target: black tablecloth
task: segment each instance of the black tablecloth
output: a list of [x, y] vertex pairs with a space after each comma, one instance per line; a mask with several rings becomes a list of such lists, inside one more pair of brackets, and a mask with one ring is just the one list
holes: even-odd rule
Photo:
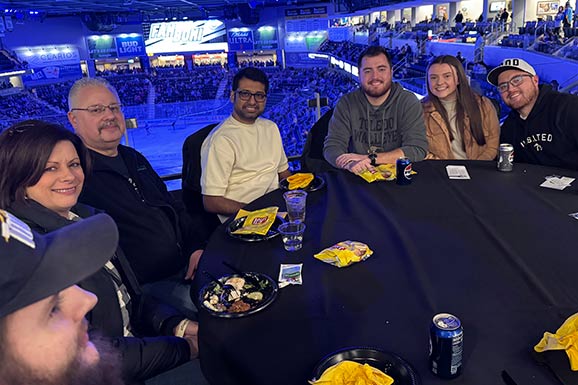
[[[447, 383], [430, 373], [427, 362], [429, 325], [434, 314], [446, 311], [460, 317], [464, 328], [464, 372], [451, 383], [474, 385], [501, 384], [500, 373], [505, 369], [520, 385], [557, 383], [551, 373], [532, 359], [532, 349], [545, 331], [554, 332], [568, 316], [578, 311], [578, 221], [567, 214], [578, 211], [578, 182], [562, 191], [539, 187], [545, 176], [555, 174], [578, 178], [578, 172], [517, 163], [512, 173], [498, 172], [494, 162], [458, 161], [424, 161], [413, 165], [417, 172], [411, 185], [399, 186], [392, 182], [367, 183], [357, 176], [341, 170], [324, 174], [326, 188], [308, 195], [305, 238], [302, 250], [292, 253], [284, 251], [280, 237], [265, 242], [247, 243], [228, 237], [222, 225], [212, 237], [200, 263], [199, 271], [206, 270], [218, 277], [232, 272], [220, 262], [225, 260], [243, 270], [261, 272], [278, 279], [280, 263], [303, 263], [303, 285], [282, 288], [276, 302], [261, 312], [242, 319], [220, 319], [200, 310], [200, 345], [202, 370], [207, 379], [214, 385], [241, 384], [305, 384], [317, 362], [331, 352], [349, 346], [370, 346], [396, 353], [412, 363], [425, 385]], [[356, 240], [367, 243], [375, 252], [367, 261], [340, 269], [313, 258], [313, 254], [341, 240]], [[250, 210], [277, 204], [284, 211], [282, 191], [277, 190], [248, 205]], [[449, 180], [446, 173], [446, 164], [466, 165], [472, 180]], [[209, 280], [198, 273], [192, 286], [195, 293]]]

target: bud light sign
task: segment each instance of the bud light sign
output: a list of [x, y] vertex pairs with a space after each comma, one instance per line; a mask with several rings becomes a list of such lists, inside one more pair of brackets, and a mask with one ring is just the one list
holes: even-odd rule
[[132, 57], [146, 55], [145, 50], [144, 43], [142, 35], [133, 36], [132, 34], [127, 36], [120, 35], [116, 37], [116, 44], [118, 55], [118, 57]]

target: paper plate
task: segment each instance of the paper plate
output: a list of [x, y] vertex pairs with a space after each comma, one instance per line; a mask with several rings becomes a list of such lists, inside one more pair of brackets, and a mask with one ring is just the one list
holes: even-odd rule
[[279, 235], [278, 228], [285, 221], [277, 215], [274, 222], [269, 230], [267, 234], [263, 235], [255, 234], [234, 234], [233, 232], [237, 230], [242, 227], [247, 217], [242, 217], [232, 221], [226, 226], [226, 231], [228, 235], [232, 237], [243, 241], [250, 242], [255, 242], [264, 241], [275, 237]]
[[[325, 180], [319, 176], [315, 175], [313, 181], [305, 188], [300, 189], [303, 190], [307, 192], [311, 192], [320, 190], [321, 189], [325, 186]], [[289, 191], [289, 183], [286, 178], [279, 182], [280, 186], [281, 189]]]
[[[244, 297], [246, 294], [257, 291], [262, 293], [263, 297], [261, 301], [251, 303], [251, 308], [243, 312], [217, 311], [205, 303], [212, 294], [219, 295], [220, 293], [218, 284], [212, 281], [206, 284], [201, 290], [199, 294], [199, 302], [202, 308], [215, 317], [226, 318], [239, 318], [248, 316], [261, 311], [269, 306], [276, 299], [278, 292], [278, 285], [272, 278], [264, 274], [251, 272], [243, 274], [232, 274], [220, 277], [218, 280], [224, 284], [228, 279], [233, 278], [244, 277], [246, 281], [244, 288], [241, 294], [243, 299], [247, 302], [251, 300]], [[254, 288], [257, 283], [261, 287]]]
[[338, 363], [345, 360], [353, 361], [362, 364], [367, 364], [382, 371], [394, 379], [394, 385], [419, 385], [421, 382], [417, 373], [409, 363], [397, 355], [392, 353], [373, 348], [363, 347], [353, 347], [340, 350], [329, 355], [324, 358], [318, 363], [313, 372], [313, 380], [319, 379], [325, 370]]

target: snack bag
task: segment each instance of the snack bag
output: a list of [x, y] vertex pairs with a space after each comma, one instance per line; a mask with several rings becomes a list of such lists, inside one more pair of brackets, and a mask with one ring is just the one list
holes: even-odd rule
[[365, 244], [360, 242], [347, 240], [338, 243], [330, 247], [325, 249], [319, 253], [314, 255], [315, 258], [338, 267], [343, 267], [351, 265], [353, 263], [363, 261], [372, 255], [373, 251]]
[[545, 332], [542, 339], [539, 342], [534, 348], [535, 351], [539, 353], [550, 350], [565, 350], [570, 362], [571, 371], [578, 371], [578, 313], [576, 313], [571, 316], [557, 329], [555, 334], [549, 332]]
[[266, 235], [275, 220], [278, 209], [278, 207], [274, 206], [250, 212], [242, 209], [240, 209], [235, 218], [235, 220], [243, 217], [246, 217], [242, 227], [231, 233], [236, 234], [251, 234]]
[[358, 175], [371, 184], [373, 181], [387, 180], [395, 180], [395, 172], [396, 166], [393, 164], [382, 164], [377, 166], [376, 166], [374, 171], [366, 170]]
[[[396, 164], [381, 164], [375, 167], [375, 171], [371, 171], [367, 170], [359, 174], [363, 179], [370, 183], [377, 181], [383, 180], [390, 181], [396, 179]], [[411, 176], [417, 173], [412, 169]]]
[[306, 188], [313, 180], [314, 178], [314, 174], [310, 173], [297, 173], [292, 175], [287, 178], [287, 182], [289, 183], [288, 188], [290, 190]]
[[346, 385], [350, 384], [355, 385], [393, 385], [394, 379], [380, 370], [367, 364], [361, 364], [353, 361], [345, 360], [330, 367], [324, 371], [320, 378], [314, 381], [309, 381], [309, 384], [316, 385]]

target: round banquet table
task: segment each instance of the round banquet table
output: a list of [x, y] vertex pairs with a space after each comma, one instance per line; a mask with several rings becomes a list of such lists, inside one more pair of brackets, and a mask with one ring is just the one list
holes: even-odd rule
[[[280, 237], [261, 242], [244, 242], [227, 235], [224, 224], [212, 235], [199, 265], [192, 289], [195, 299], [200, 288], [210, 281], [200, 272], [205, 270], [218, 277], [233, 272], [221, 263], [225, 260], [241, 270], [263, 273], [277, 280], [281, 263], [303, 263], [303, 284], [283, 287], [274, 303], [258, 313], [239, 319], [216, 318], [201, 308], [199, 312], [199, 341], [202, 372], [212, 385], [306, 384], [315, 366], [324, 356], [342, 348], [357, 346], [373, 347], [398, 354], [412, 364], [424, 384], [448, 383], [429, 372], [428, 364], [429, 325], [434, 314], [451, 312], [461, 319], [464, 329], [463, 374], [450, 383], [474, 385], [502, 384], [501, 373], [504, 369], [519, 385], [559, 383], [546, 366], [536, 364], [531, 351], [545, 331], [555, 332], [567, 317], [578, 311], [578, 221], [567, 214], [578, 212], [578, 181], [562, 191], [539, 187], [548, 175], [558, 175], [578, 178], [578, 172], [534, 165], [516, 164], [512, 173], [497, 172], [495, 162], [473, 161], [425, 161], [414, 164], [415, 174], [411, 185], [400, 186], [393, 182], [368, 183], [349, 172], [337, 170], [321, 175], [326, 182], [325, 188], [308, 194], [304, 247], [296, 252], [285, 252]], [[319, 261], [312, 255], [342, 240], [356, 240], [368, 244], [375, 254], [363, 262], [342, 269]], [[248, 205], [249, 211], [274, 205], [285, 211], [281, 190], [276, 190]], [[471, 180], [449, 180], [446, 171], [447, 164], [466, 166]]]

